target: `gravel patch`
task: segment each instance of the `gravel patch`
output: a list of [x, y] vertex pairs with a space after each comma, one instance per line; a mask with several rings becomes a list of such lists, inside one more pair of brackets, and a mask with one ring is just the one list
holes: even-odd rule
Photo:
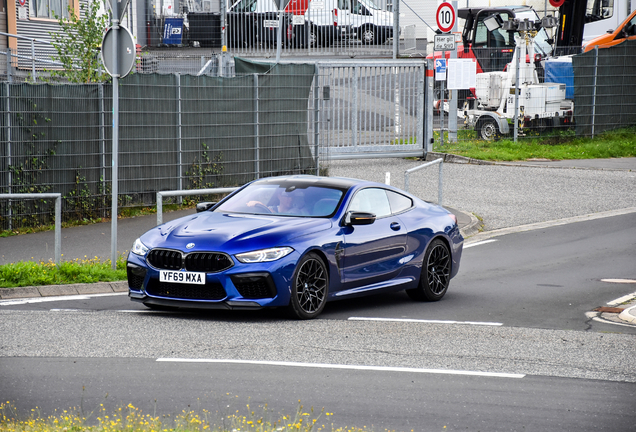
[[[445, 163], [443, 167], [443, 204], [468, 213], [472, 213], [483, 219], [485, 231], [588, 214], [636, 206], [636, 173], [632, 171], [595, 170], [591, 169], [562, 169], [520, 166], [456, 164]], [[391, 184], [399, 188], [404, 188], [404, 174], [406, 170], [423, 164], [422, 160], [384, 159], [331, 161], [327, 165], [330, 176], [340, 176], [357, 178], [384, 183], [386, 173], [391, 172]], [[427, 201], [437, 202], [438, 190], [438, 166], [432, 166], [411, 174], [409, 178], [410, 192]]]

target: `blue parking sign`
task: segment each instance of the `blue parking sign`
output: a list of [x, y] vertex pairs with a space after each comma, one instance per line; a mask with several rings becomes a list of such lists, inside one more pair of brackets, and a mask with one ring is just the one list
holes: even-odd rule
[[447, 64], [446, 59], [436, 59], [435, 62], [435, 80], [438, 81], [442, 81], [446, 80]]

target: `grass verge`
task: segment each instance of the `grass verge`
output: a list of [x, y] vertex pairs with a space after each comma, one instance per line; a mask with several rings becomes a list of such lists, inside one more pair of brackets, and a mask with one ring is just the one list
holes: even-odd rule
[[126, 256], [122, 255], [117, 259], [115, 271], [111, 267], [111, 259], [102, 260], [96, 257], [91, 259], [86, 258], [82, 260], [78, 259], [71, 261], [62, 261], [59, 266], [52, 262], [22, 262], [0, 265], [0, 288], [7, 288], [28, 286], [59, 285], [79, 283], [112, 282], [126, 279]]
[[7, 402], [0, 404], [0, 431], [23, 432], [53, 432], [84, 431], [109, 432], [129, 431], [150, 432], [160, 431], [165, 432], [193, 432], [197, 431], [228, 432], [250, 431], [257, 432], [316, 432], [321, 431], [344, 432], [364, 432], [372, 429], [353, 427], [335, 428], [326, 424], [332, 414], [322, 410], [316, 414], [313, 409], [305, 410], [301, 404], [294, 415], [281, 415], [275, 420], [266, 405], [258, 412], [253, 410], [247, 405], [248, 415], [240, 415], [238, 411], [224, 416], [204, 410], [200, 414], [184, 410], [176, 416], [156, 416], [145, 414], [131, 404], [108, 414], [102, 404], [97, 413], [84, 414], [80, 409], [63, 410], [60, 414], [46, 417], [40, 416], [37, 408], [33, 410], [28, 418], [21, 420], [13, 406]]
[[458, 141], [454, 143], [449, 143], [445, 132], [445, 144], [440, 147], [438, 131], [435, 134], [434, 151], [459, 155], [481, 160], [502, 161], [522, 161], [530, 159], [547, 159], [554, 160], [612, 158], [625, 157], [636, 157], [636, 127], [631, 127], [604, 133], [592, 138], [578, 138], [573, 135], [573, 131], [555, 131], [548, 135], [534, 136], [527, 136], [519, 139], [516, 143], [511, 139], [489, 141], [477, 140], [475, 131], [465, 130], [458, 131]]

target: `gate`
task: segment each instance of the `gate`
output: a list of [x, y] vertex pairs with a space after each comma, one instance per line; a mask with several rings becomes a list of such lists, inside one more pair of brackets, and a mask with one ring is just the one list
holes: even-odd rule
[[[424, 98], [426, 62], [421, 60], [367, 60], [318, 62], [318, 87], [314, 92], [314, 106], [319, 112], [318, 130], [314, 138], [318, 144], [320, 160], [378, 156], [422, 156], [424, 149]], [[320, 105], [316, 107], [317, 97]]]

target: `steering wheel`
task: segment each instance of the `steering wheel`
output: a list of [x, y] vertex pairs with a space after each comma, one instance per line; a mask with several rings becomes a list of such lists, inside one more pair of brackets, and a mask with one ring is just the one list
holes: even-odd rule
[[268, 213], [272, 213], [272, 212], [268, 207], [261, 203], [255, 203], [253, 206], [253, 208], [258, 209], [262, 212]]

